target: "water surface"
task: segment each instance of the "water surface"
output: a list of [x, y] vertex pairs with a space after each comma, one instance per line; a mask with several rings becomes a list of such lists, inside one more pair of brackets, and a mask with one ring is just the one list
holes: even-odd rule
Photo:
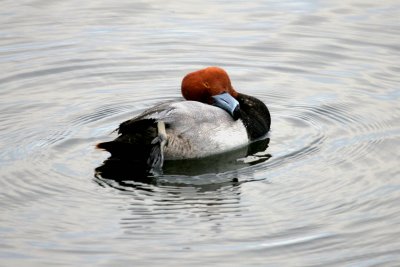
[[[399, 3], [395, 1], [179, 1], [37, 1], [4, 1], [0, 13], [0, 236], [0, 266], [206, 266], [396, 266], [400, 260], [399, 155], [400, 134], [399, 81], [400, 44]], [[187, 73], [211, 65], [219, 65], [227, 70], [237, 91], [256, 96], [268, 105], [272, 115], [272, 126], [268, 148], [254, 155], [240, 152], [216, 159], [171, 165], [167, 174], [147, 182], [96, 177], [94, 171], [109, 155], [94, 148], [96, 143], [114, 138], [113, 130], [123, 121], [160, 102], [179, 99], [181, 78]]]

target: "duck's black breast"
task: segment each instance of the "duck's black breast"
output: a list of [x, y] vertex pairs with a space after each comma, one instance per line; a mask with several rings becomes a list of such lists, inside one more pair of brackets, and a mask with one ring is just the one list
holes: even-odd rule
[[262, 137], [267, 134], [270, 129], [271, 121], [270, 113], [267, 107], [263, 102], [256, 98], [251, 96], [239, 93], [236, 98], [240, 105], [240, 116], [247, 130], [248, 135], [250, 140], [255, 140]]

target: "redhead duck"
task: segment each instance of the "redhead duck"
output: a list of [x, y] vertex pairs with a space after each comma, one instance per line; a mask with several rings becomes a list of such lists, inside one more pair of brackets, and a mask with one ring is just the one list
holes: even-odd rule
[[146, 110], [136, 117], [120, 124], [117, 130], [119, 135], [115, 140], [98, 144], [97, 147], [110, 152], [113, 159], [121, 159], [146, 164], [153, 173], [161, 171], [164, 160], [174, 160], [200, 158], [225, 152], [248, 144], [253, 141], [262, 139], [270, 129], [271, 120], [269, 111], [265, 104], [256, 98], [236, 92], [232, 86], [228, 73], [219, 67], [210, 67], [187, 74], [182, 81], [181, 90], [183, 97], [187, 100], [164, 103]]

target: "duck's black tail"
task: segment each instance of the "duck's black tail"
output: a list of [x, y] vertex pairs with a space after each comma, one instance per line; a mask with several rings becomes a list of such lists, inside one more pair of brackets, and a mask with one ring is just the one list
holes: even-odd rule
[[121, 124], [118, 130], [119, 135], [115, 140], [106, 142], [99, 143], [96, 147], [108, 151], [111, 155], [108, 160], [120, 160], [125, 162], [129, 162], [133, 165], [137, 166], [141, 166], [154, 174], [155, 173], [160, 173], [161, 171], [164, 159], [163, 150], [166, 140], [165, 126], [163, 122], [156, 122], [153, 120], [140, 120], [138, 121], [127, 121]]
[[126, 161], [131, 160], [141, 160], [145, 163], [146, 162], [151, 150], [151, 144], [135, 144], [123, 142], [116, 140], [113, 141], [105, 142], [97, 144], [96, 146], [98, 149], [102, 149], [107, 151], [111, 154], [111, 158], [115, 159], [126, 160]]

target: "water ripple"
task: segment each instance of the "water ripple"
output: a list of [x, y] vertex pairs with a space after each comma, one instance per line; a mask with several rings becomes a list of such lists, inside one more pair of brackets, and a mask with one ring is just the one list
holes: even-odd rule
[[[266, 262], [275, 266], [397, 265], [399, 252], [398, 183], [396, 179], [399, 175], [397, 147], [400, 139], [398, 73], [399, 40], [398, 5], [395, 1], [360, 3], [353, 1], [339, 2], [231, 2], [205, 3], [197, 0], [190, 3], [150, 0], [143, 4], [130, 1], [75, 2], [5, 1], [0, 18], [0, 63], [3, 71], [0, 75], [1, 92], [0, 105], [0, 195], [2, 250], [0, 261], [9, 266], [66, 264], [83, 266], [122, 265], [174, 265], [179, 257], [182, 265], [262, 265]], [[115, 137], [114, 129], [123, 121], [160, 102], [180, 99], [180, 80], [186, 73], [209, 65], [218, 65], [227, 69], [237, 90], [257, 97], [267, 104], [272, 114], [272, 128], [267, 141], [259, 152], [237, 151], [216, 158], [166, 164], [165, 174], [143, 180], [106, 178], [94, 175], [94, 170], [110, 155], [94, 148], [95, 144]]]

